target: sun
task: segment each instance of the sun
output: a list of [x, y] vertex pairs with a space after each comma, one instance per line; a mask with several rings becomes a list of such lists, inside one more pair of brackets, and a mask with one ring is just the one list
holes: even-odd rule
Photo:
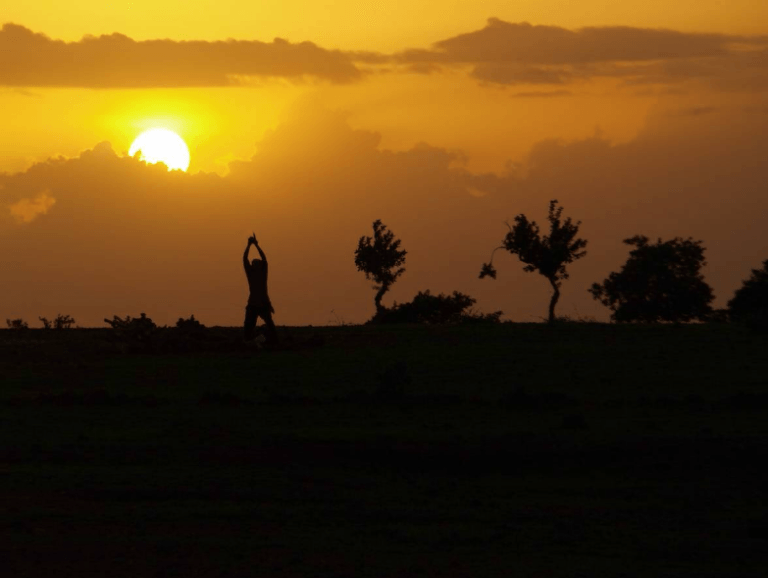
[[182, 138], [170, 129], [156, 128], [142, 132], [133, 142], [129, 150], [129, 155], [134, 156], [137, 152], [141, 152], [140, 159], [150, 163], [162, 162], [171, 170], [187, 171], [190, 161], [190, 155], [188, 147]]

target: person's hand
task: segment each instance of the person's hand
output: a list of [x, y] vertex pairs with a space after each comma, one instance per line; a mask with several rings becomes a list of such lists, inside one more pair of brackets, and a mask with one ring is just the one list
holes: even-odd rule
[[255, 234], [251, 235], [248, 240], [250, 245], [251, 244], [257, 245], [258, 243], [256, 239]]

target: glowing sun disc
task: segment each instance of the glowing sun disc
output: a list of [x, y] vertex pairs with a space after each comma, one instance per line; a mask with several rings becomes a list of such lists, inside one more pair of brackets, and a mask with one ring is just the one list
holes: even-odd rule
[[158, 128], [148, 130], [140, 134], [133, 142], [129, 150], [129, 155], [133, 156], [141, 150], [140, 159], [152, 164], [162, 162], [171, 170], [179, 169], [185, 172], [189, 166], [190, 160], [189, 150], [183, 139], [176, 133], [167, 129]]

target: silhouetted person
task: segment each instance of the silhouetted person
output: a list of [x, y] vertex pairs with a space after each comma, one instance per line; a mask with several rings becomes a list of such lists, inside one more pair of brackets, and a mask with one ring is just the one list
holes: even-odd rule
[[[250, 293], [245, 316], [244, 327], [245, 341], [254, 339], [257, 320], [261, 316], [266, 326], [266, 342], [273, 345], [277, 342], [277, 332], [272, 317], [274, 311], [269, 298], [267, 288], [268, 266], [267, 259], [254, 234], [249, 239], [243, 257], [243, 263], [249, 286]], [[251, 245], [255, 246], [261, 258], [249, 262], [249, 252]]]

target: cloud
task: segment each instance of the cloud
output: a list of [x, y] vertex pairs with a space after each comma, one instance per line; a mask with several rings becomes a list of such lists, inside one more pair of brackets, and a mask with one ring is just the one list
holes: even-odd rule
[[709, 264], [704, 272], [722, 305], [768, 251], [762, 216], [768, 212], [766, 152], [768, 148], [768, 116], [722, 106], [704, 115], [671, 115], [659, 110], [636, 139], [619, 145], [598, 137], [568, 142], [549, 140], [538, 143], [521, 164], [499, 174], [468, 171], [463, 153], [425, 144], [400, 151], [385, 149], [377, 132], [352, 129], [344, 115], [305, 105], [261, 140], [252, 158], [231, 163], [229, 176], [173, 172], [116, 154], [106, 142], [73, 158], [52, 159], [15, 174], [0, 174], [0, 206], [7, 207], [45, 192], [57, 203], [34, 227], [15, 225], [9, 211], [0, 211], [0, 270], [9, 271], [0, 287], [1, 315], [32, 319], [51, 310], [73, 315], [82, 325], [100, 325], [104, 317], [145, 312], [162, 324], [193, 313], [206, 324], [240, 324], [247, 291], [240, 261], [247, 237], [255, 230], [270, 260], [270, 288], [279, 324], [325, 324], [333, 310], [350, 322], [362, 322], [373, 314], [373, 291], [354, 266], [353, 253], [358, 237], [370, 233], [372, 220], [383, 219], [408, 249], [407, 272], [384, 300], [408, 301], [418, 290], [461, 291], [476, 297], [482, 310], [503, 310], [513, 319], [530, 321], [545, 316], [550, 286], [538, 276], [524, 273], [517, 259], [501, 254], [497, 256], [498, 282], [477, 280], [478, 268], [505, 234], [504, 222], [521, 212], [543, 224], [549, 199], [559, 198], [566, 215], [582, 221], [582, 234], [590, 241], [588, 256], [573, 266], [561, 300], [562, 313], [608, 316], [589, 296], [586, 288], [620, 266], [628, 254], [622, 239], [635, 234], [666, 238], [690, 235], [704, 240]]
[[119, 33], [97, 37], [87, 36], [77, 42], [54, 40], [16, 24], [5, 24], [0, 31], [0, 86], [29, 87], [145, 88], [156, 87], [233, 86], [252, 77], [277, 77], [298, 80], [312, 78], [341, 83], [354, 81], [360, 78], [361, 73], [346, 54], [321, 48], [310, 42], [293, 43], [277, 38], [270, 42], [229, 40], [216, 42], [159, 40], [136, 41]]
[[456, 62], [496, 62], [544, 65], [568, 65], [620, 61], [629, 62], [674, 59], [722, 55], [728, 52], [727, 43], [744, 38], [717, 34], [686, 33], [670, 30], [633, 28], [629, 27], [589, 27], [574, 31], [554, 26], [536, 26], [526, 23], [509, 23], [492, 17], [482, 30], [463, 34], [435, 43], [435, 59]]
[[469, 66], [471, 76], [483, 82], [501, 85], [530, 84], [555, 85], [601, 77], [622, 78], [629, 84], [663, 84], [693, 79], [710, 79], [721, 88], [738, 87], [741, 91], [765, 86], [768, 81], [768, 37], [683, 32], [664, 29], [650, 29], [621, 26], [605, 27], [590, 27], [574, 30], [558, 27], [505, 22], [492, 17], [483, 29], [458, 35], [435, 43], [431, 49], [412, 49], [396, 54], [395, 59], [406, 66]]
[[16, 24], [5, 24], [0, 31], [0, 86], [13, 88], [54, 87], [119, 88], [252, 86], [272, 77], [299, 82], [309, 79], [341, 83], [355, 82], [370, 73], [390, 73], [393, 68], [410, 73], [428, 75], [460, 68], [482, 83], [501, 86], [518, 85], [559, 86], [601, 78], [619, 79], [624, 86], [669, 85], [698, 82], [721, 91], [768, 91], [768, 37], [683, 32], [671, 30], [624, 27], [591, 27], [572, 30], [559, 27], [506, 22], [492, 17], [484, 28], [438, 41], [430, 48], [409, 49], [393, 55], [362, 50], [348, 52], [324, 49], [310, 42], [293, 43], [277, 38], [270, 42], [248, 40], [204, 41], [177, 41], [166, 39], [137, 41], [121, 34], [87, 36], [76, 42], [54, 40]]
[[[392, 294], [402, 301], [415, 293], [431, 273], [457, 259], [464, 260], [464, 278], [473, 281], [475, 264], [468, 246], [433, 260], [443, 241], [441, 233], [422, 238], [422, 232], [452, 231], [454, 235], [467, 236], [472, 219], [464, 225], [453, 223], [455, 213], [471, 215], [481, 210], [467, 190], [476, 177], [462, 168], [461, 154], [423, 144], [403, 152], [381, 149], [379, 134], [351, 128], [343, 115], [314, 110], [297, 110], [295, 116], [264, 137], [252, 159], [232, 163], [229, 176], [173, 172], [116, 154], [107, 142], [72, 158], [58, 158], [34, 165], [24, 172], [0, 175], [0, 206], [10, 206], [46, 187], [58, 203], [35, 228], [5, 225], [0, 217], [0, 269], [14, 272], [0, 287], [0, 300], [8, 313], [33, 318], [45, 312], [33, 303], [57, 307], [87, 325], [100, 325], [102, 318], [145, 311], [157, 321], [165, 324], [191, 312], [207, 323], [239, 324], [247, 295], [239, 260], [247, 237], [255, 229], [271, 261], [270, 287], [280, 323], [326, 323], [333, 308], [347, 319], [365, 320], [373, 304], [369, 283], [357, 273], [351, 256], [358, 237], [369, 232], [372, 221], [381, 217], [414, 251], [408, 265], [418, 272]], [[444, 282], [431, 285], [440, 290], [461, 289]], [[7, 223], [12, 224], [10, 213], [5, 211]]]
[[44, 192], [32, 199], [24, 198], [9, 206], [10, 213], [18, 223], [22, 223], [26, 224], [31, 222], [39, 216], [47, 213], [57, 200], [53, 198], [46, 192]]

